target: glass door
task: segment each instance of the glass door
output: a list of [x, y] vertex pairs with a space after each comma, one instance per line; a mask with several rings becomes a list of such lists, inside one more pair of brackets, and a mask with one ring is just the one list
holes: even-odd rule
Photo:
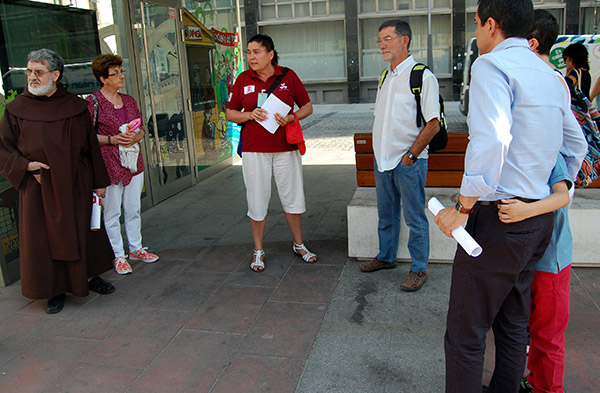
[[147, 147], [147, 170], [151, 182], [154, 204], [193, 184], [193, 179], [190, 162], [194, 154], [190, 150], [187, 128], [184, 92], [182, 88], [182, 68], [185, 64], [180, 51], [181, 36], [177, 9], [159, 4], [141, 1], [135, 4], [136, 37], [139, 57], [140, 85], [141, 108], [145, 113], [149, 137]]

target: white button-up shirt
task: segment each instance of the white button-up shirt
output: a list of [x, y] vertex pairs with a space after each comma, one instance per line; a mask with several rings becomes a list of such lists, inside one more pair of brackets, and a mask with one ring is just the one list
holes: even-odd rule
[[508, 38], [496, 46], [490, 53], [480, 56], [473, 65], [468, 118], [469, 136], [470, 141], [466, 151], [465, 170], [461, 187], [461, 194], [470, 197], [476, 196], [483, 200], [495, 200], [514, 197], [542, 199], [549, 195], [548, 181], [559, 151], [564, 155], [570, 176], [574, 179], [588, 147], [580, 127], [571, 111], [568, 93], [554, 71], [529, 49], [527, 40], [522, 38]]
[[[425, 124], [417, 129], [416, 122], [417, 113], [415, 97], [410, 90], [410, 74], [413, 66], [417, 63], [411, 55], [397, 66], [394, 70], [390, 69], [382, 86], [378, 91], [375, 107], [375, 118], [373, 128], [373, 149], [377, 164], [377, 169], [381, 172], [394, 169], [400, 162], [403, 156], [410, 148], [423, 128]], [[439, 117], [439, 84], [433, 73], [426, 69], [423, 75], [423, 82], [421, 96], [422, 111], [426, 122]], [[419, 154], [418, 158], [424, 159], [428, 158], [427, 147]]]

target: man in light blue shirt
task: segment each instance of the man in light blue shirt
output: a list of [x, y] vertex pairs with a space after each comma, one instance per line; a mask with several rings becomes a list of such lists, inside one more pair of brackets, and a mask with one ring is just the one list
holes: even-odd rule
[[529, 202], [549, 197], [548, 180], [560, 150], [565, 158], [569, 174], [574, 178], [588, 145], [570, 109], [567, 91], [553, 70], [529, 49], [527, 38], [533, 15], [531, 0], [480, 0], [475, 18], [477, 42], [481, 55], [473, 65], [468, 122], [470, 138], [465, 159], [465, 172], [456, 206], [442, 210], [436, 217], [436, 223], [446, 235], [451, 236], [451, 231], [468, 220], [466, 229], [484, 249], [478, 258], [471, 257], [458, 247], [454, 261], [445, 341], [446, 363], [446, 393], [480, 393], [481, 389], [486, 333], [493, 328], [496, 350], [495, 368], [487, 393], [517, 393], [525, 362], [530, 286], [533, 279], [535, 262], [542, 256], [552, 234], [553, 218], [552, 213], [536, 216], [517, 223], [505, 224], [500, 221], [497, 206], [500, 200], [516, 198]]

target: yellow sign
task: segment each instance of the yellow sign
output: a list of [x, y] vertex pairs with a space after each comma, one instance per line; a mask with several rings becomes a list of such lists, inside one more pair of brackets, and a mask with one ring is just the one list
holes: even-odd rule
[[19, 249], [19, 239], [18, 232], [14, 234], [9, 236], [1, 239], [3, 250], [5, 256], [8, 256], [14, 253], [18, 253]]

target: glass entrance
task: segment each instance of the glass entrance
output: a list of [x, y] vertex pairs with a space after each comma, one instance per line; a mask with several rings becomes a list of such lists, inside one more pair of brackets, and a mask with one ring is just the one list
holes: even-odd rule
[[183, 94], [178, 36], [180, 31], [176, 9], [162, 5], [142, 1], [136, 4], [136, 36], [140, 49], [139, 56], [141, 81], [140, 106], [144, 110], [148, 125], [149, 141], [147, 145], [147, 169], [152, 185], [152, 193], [156, 203], [191, 185], [193, 181], [190, 163], [190, 153], [184, 107], [186, 101]]
[[194, 135], [197, 168], [199, 172], [212, 167], [231, 157], [232, 153], [232, 142], [225, 115], [227, 95], [227, 82], [232, 80], [232, 76], [228, 69], [232, 67], [234, 47], [227, 51], [227, 62], [225, 53], [219, 55], [218, 47], [222, 47], [214, 37], [215, 32], [225, 37], [225, 33], [209, 29], [196, 18], [191, 12], [184, 8], [182, 12], [185, 35], [185, 49], [186, 53], [192, 117], [191, 127]]

